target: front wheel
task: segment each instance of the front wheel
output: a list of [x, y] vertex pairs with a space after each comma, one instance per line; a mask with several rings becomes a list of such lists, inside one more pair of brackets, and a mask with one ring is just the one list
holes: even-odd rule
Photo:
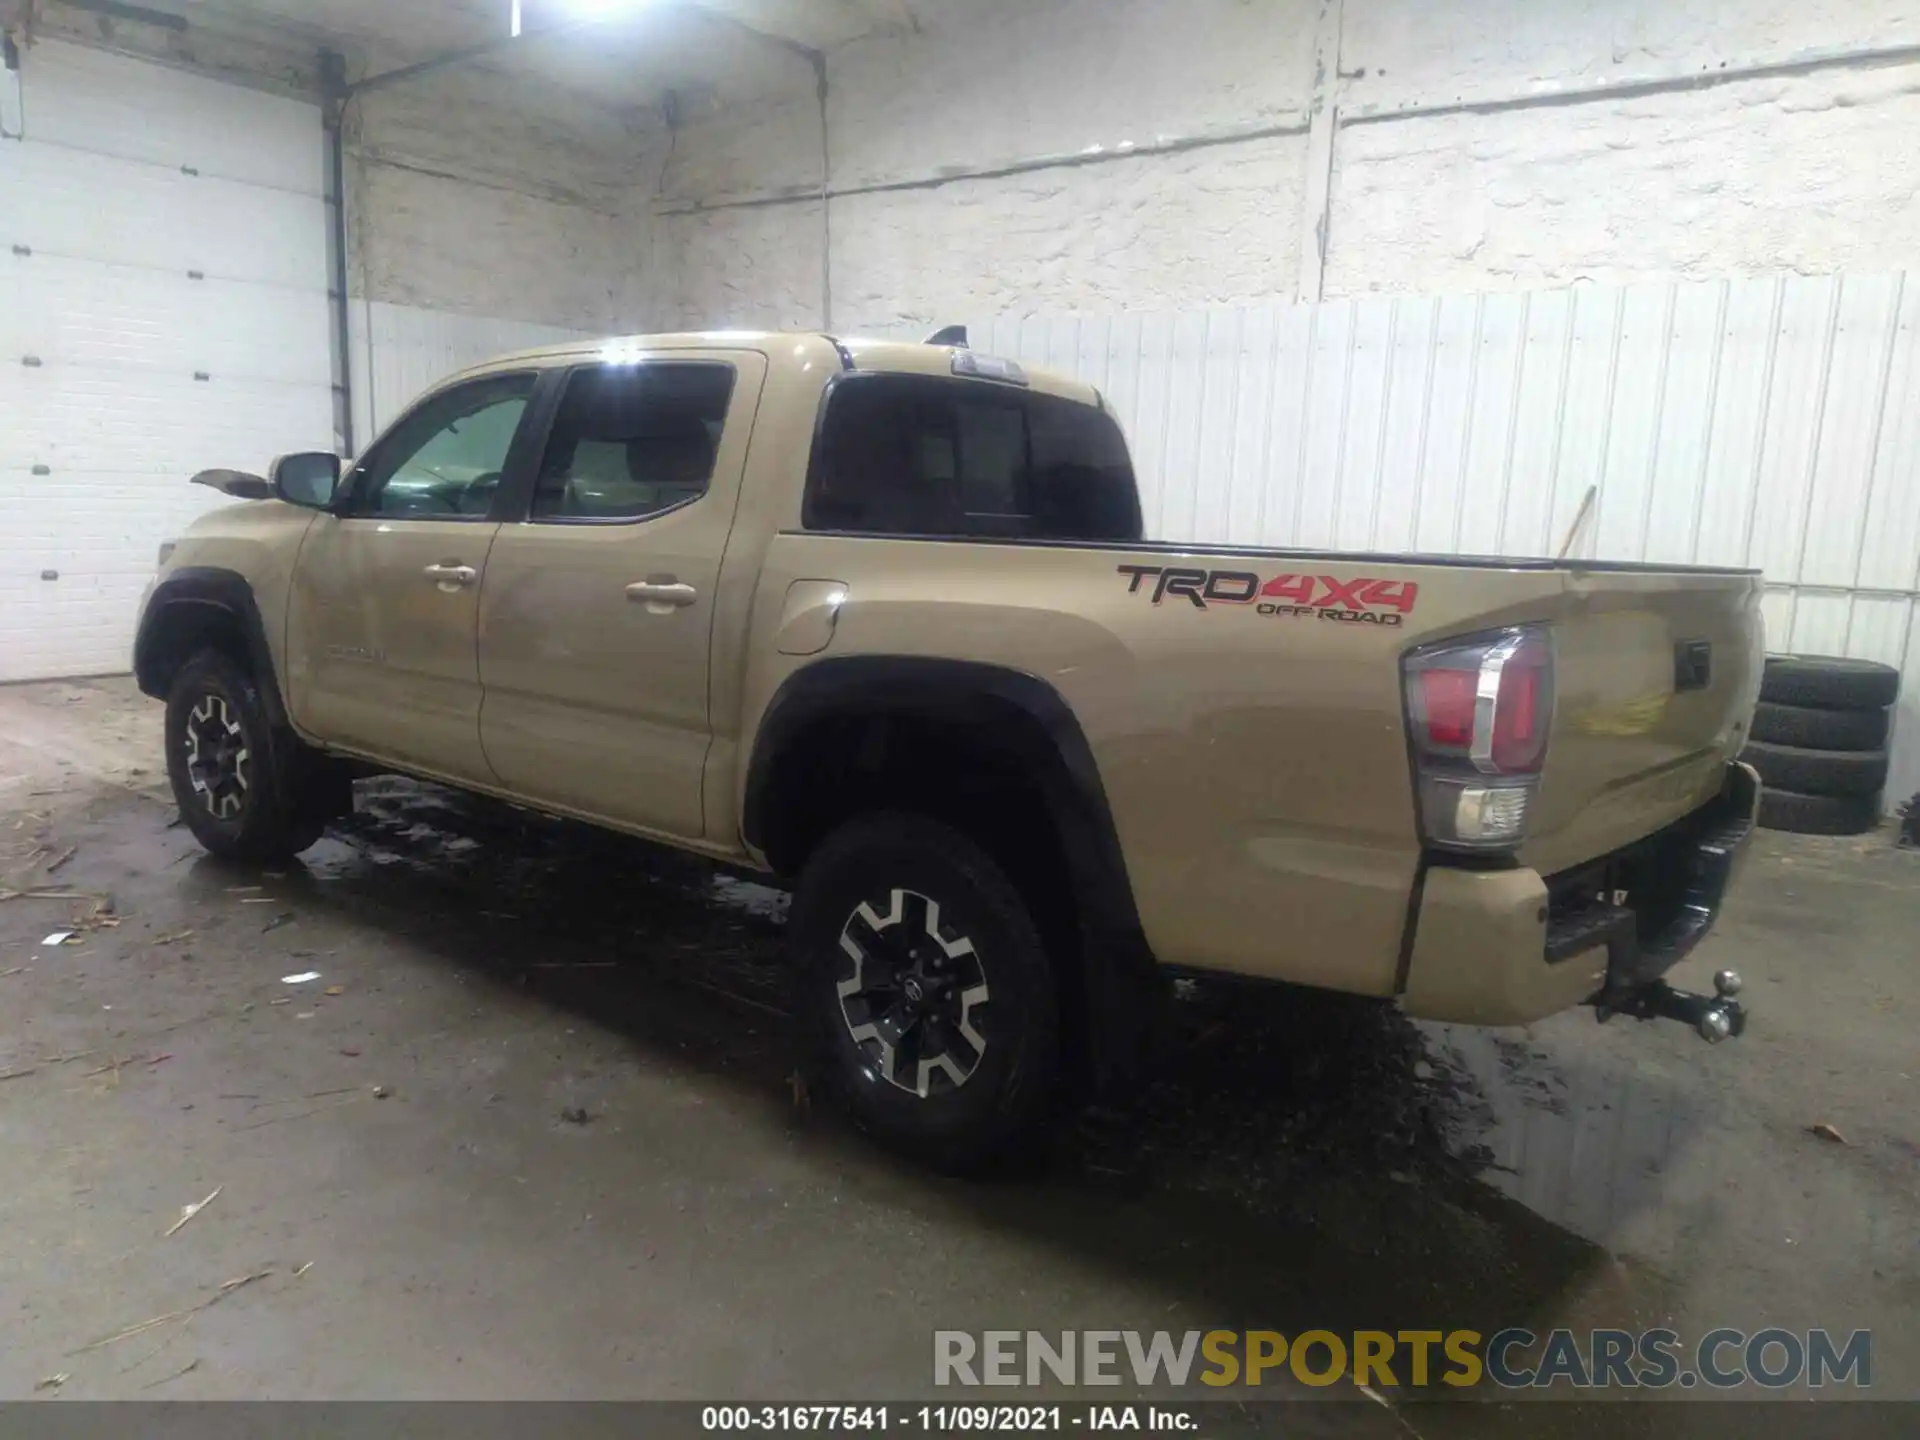
[[301, 810], [288, 768], [297, 740], [275, 730], [255, 680], [245, 669], [220, 652], [206, 650], [181, 667], [168, 694], [166, 733], [169, 780], [183, 820], [205, 849], [222, 858], [250, 863], [284, 860], [310, 847], [321, 836], [322, 824]]
[[992, 858], [964, 834], [919, 815], [877, 814], [853, 820], [829, 837], [808, 864], [797, 888], [788, 930], [803, 989], [802, 1011], [813, 1033], [817, 1066], [862, 1130], [921, 1161], [952, 1172], [976, 1169], [1004, 1155], [1037, 1130], [1052, 1102], [1058, 1067], [1058, 1016], [1054, 974], [1026, 904]]

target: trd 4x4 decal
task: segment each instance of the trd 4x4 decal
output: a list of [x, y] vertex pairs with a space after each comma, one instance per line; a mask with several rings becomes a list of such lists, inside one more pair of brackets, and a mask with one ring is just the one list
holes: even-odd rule
[[1399, 626], [1414, 609], [1419, 589], [1417, 583], [1361, 577], [1343, 580], [1332, 576], [1285, 573], [1266, 579], [1252, 572], [1120, 565], [1117, 572], [1129, 577], [1129, 594], [1140, 594], [1150, 580], [1152, 604], [1160, 605], [1170, 597], [1184, 598], [1203, 610], [1215, 604], [1254, 605], [1261, 615], [1317, 618], [1339, 622]]

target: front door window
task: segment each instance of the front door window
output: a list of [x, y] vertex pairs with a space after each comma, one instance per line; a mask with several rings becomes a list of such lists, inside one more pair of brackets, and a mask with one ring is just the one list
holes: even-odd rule
[[490, 513], [510, 449], [535, 386], [535, 375], [523, 373], [494, 376], [440, 392], [422, 403], [382, 439], [356, 473], [350, 512], [355, 515], [423, 519], [483, 519]]

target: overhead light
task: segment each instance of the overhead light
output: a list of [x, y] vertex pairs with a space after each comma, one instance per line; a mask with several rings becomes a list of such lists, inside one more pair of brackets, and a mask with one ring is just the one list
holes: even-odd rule
[[[557, 9], [565, 13], [569, 20], [590, 22], [610, 20], [622, 14], [635, 12], [648, 7], [655, 0], [545, 0], [535, 5], [535, 10]], [[510, 35], [516, 39], [526, 32], [524, 12], [528, 0], [510, 0]]]
[[580, 17], [591, 19], [604, 19], [611, 18], [623, 12], [629, 12], [645, 8], [653, 0], [560, 0], [561, 7]]

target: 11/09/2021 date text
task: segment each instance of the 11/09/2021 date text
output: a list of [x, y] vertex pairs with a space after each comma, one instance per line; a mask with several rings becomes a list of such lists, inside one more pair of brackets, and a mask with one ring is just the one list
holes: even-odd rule
[[1182, 1411], [1148, 1406], [1020, 1406], [960, 1405], [919, 1406], [782, 1404], [758, 1406], [706, 1406], [700, 1413], [703, 1432], [802, 1432], [832, 1434], [882, 1434], [909, 1431], [937, 1434], [1139, 1430], [1178, 1433], [1195, 1429], [1195, 1418]]

